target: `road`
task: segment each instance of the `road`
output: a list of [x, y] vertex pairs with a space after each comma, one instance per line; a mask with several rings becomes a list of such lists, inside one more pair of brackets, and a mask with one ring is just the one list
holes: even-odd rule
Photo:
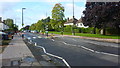
[[118, 66], [118, 56], [120, 53], [119, 51], [118, 53], [118, 44], [114, 43], [102, 42], [90, 40], [82, 39], [78, 38], [64, 37], [58, 37], [53, 39], [45, 38], [41, 37], [43, 36], [39, 36], [35, 34], [29, 33], [25, 34], [25, 37], [30, 38], [31, 38], [32, 41], [37, 43], [38, 46], [41, 46], [45, 48], [47, 52], [61, 57], [65, 59], [71, 67], [72, 66]]

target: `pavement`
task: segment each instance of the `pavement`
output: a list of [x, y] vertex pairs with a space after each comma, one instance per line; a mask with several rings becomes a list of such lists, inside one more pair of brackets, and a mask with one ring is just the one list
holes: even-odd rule
[[[3, 53], [0, 54], [0, 67], [5, 66], [11, 66], [11, 63], [13, 65], [17, 64], [15, 65], [19, 65], [17, 63], [19, 60], [21, 62], [22, 61], [21, 65], [18, 66], [31, 66], [31, 64], [29, 63], [25, 63], [28, 61], [25, 61], [25, 60], [29, 58], [25, 58], [28, 57], [32, 59], [34, 58], [33, 54], [31, 52], [24, 42], [22, 38], [18, 35], [14, 35], [14, 37], [9, 44], [5, 49], [3, 52]], [[36, 61], [30, 61], [33, 62], [33, 67], [35, 65], [36, 66], [40, 66], [40, 64]], [[22, 60], [24, 59], [24, 61]], [[34, 60], [36, 60], [35, 58]]]

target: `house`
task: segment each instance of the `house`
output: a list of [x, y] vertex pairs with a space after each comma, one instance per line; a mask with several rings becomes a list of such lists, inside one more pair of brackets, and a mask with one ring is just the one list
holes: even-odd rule
[[9, 26], [5, 25], [4, 20], [2, 23], [2, 18], [0, 16], [0, 31], [2, 31], [6, 29], [9, 29]]
[[76, 22], [76, 26], [82, 28], [88, 28], [88, 26], [84, 26], [83, 22], [82, 24], [82, 19], [81, 18]]
[[[76, 24], [76, 22], [78, 21], [75, 17], [73, 21], [73, 18], [69, 20], [69, 19], [68, 17], [67, 22], [64, 23], [64, 26]], [[73, 24], [73, 22], [74, 22], [74, 23]]]
[[[74, 19], [74, 23], [77, 27], [84, 28], [88, 28], [88, 26], [84, 26], [83, 22], [82, 24], [82, 20], [81, 17], [78, 21], [75, 17]], [[68, 20], [70, 19], [68, 17], [67, 22], [64, 23], [64, 26], [71, 25], [73, 25], [73, 19]]]

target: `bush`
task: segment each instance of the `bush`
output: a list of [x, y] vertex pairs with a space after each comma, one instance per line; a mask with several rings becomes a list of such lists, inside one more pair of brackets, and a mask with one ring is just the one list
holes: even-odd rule
[[[92, 35], [94, 27], [85, 28], [81, 28], [77, 27], [73, 29], [75, 30], [74, 31], [77, 33], [91, 33]], [[69, 26], [64, 27], [64, 32], [72, 32], [72, 26], [68, 25]], [[96, 28], [96, 34], [100, 34], [100, 29]]]
[[71, 32], [72, 31], [72, 27], [69, 25], [65, 27], [64, 28], [64, 32]]
[[106, 30], [106, 34], [109, 35], [120, 35], [120, 33], [118, 29], [111, 28], [107, 28]]

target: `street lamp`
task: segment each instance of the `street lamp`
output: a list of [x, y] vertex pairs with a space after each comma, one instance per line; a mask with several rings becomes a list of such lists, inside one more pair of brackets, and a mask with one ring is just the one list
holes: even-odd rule
[[46, 14], [45, 24], [46, 23], [45, 29], [46, 35], [48, 38], [48, 26], [47, 21], [48, 23], [47, 11]]
[[22, 28], [24, 24], [23, 20], [24, 22], [23, 17], [23, 10], [27, 9], [26, 8], [22, 8]]
[[74, 0], [73, 1], [73, 22], [72, 31], [72, 35], [75, 35], [74, 26], [75, 28], [74, 16]]

